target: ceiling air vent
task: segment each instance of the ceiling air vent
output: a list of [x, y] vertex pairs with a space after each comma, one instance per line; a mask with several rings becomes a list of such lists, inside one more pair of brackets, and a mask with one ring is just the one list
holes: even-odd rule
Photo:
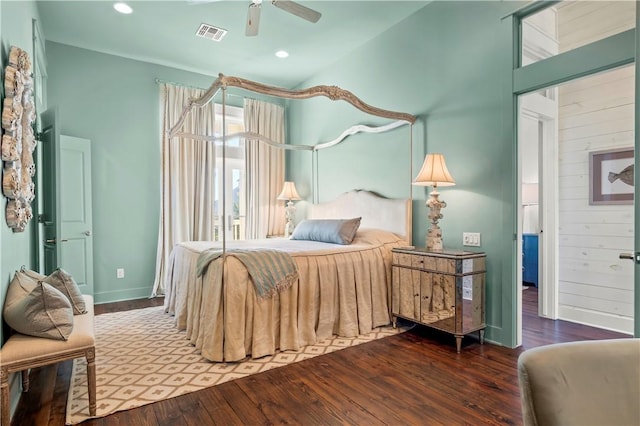
[[228, 31], [220, 28], [215, 27], [209, 24], [202, 23], [198, 29], [196, 33], [197, 36], [219, 42], [226, 35]]

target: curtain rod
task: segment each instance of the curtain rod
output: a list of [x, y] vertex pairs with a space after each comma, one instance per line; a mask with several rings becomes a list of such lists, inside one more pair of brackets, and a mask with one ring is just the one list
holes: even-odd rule
[[[158, 84], [164, 83], [182, 87], [206, 91], [209, 88], [204, 88], [200, 87], [172, 81], [162, 79], [158, 78], [155, 78], [155, 83]], [[227, 96], [237, 97], [240, 98], [244, 98], [244, 96], [238, 95], [231, 93], [226, 93]]]

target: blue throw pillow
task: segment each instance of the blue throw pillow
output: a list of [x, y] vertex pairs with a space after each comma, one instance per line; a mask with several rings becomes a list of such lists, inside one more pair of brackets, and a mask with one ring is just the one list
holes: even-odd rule
[[361, 217], [350, 219], [324, 219], [304, 220], [298, 224], [291, 237], [292, 240], [306, 240], [323, 242], [346, 245], [351, 244], [360, 225]]

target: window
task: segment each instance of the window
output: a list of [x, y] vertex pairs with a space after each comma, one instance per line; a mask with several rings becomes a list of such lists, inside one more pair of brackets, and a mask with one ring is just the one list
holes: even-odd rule
[[[226, 161], [225, 166], [225, 178], [222, 180], [222, 141], [217, 142], [215, 171], [214, 172], [215, 198], [214, 202], [215, 220], [215, 240], [221, 240], [224, 231], [227, 240], [239, 240], [245, 238], [246, 215], [246, 182], [245, 143], [244, 138], [228, 138], [225, 148]], [[226, 106], [225, 110], [226, 114], [225, 119], [226, 130], [224, 134], [228, 136], [244, 131], [244, 119], [243, 108]], [[222, 105], [215, 104], [215, 136], [223, 136], [223, 124]], [[222, 223], [223, 205], [226, 216], [226, 230], [222, 230]]]
[[522, 48], [521, 65], [525, 66], [543, 59], [563, 53], [625, 31], [635, 28], [636, 1], [564, 1], [529, 16], [522, 20], [521, 28], [522, 32]]

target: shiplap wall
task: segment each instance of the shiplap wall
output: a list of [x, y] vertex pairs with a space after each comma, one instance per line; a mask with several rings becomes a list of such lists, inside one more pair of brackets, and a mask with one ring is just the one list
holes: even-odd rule
[[560, 53], [565, 52], [635, 27], [635, 19], [636, 1], [573, 1], [561, 2], [557, 7], [559, 46]]
[[[633, 219], [634, 209], [632, 205], [589, 205], [589, 152], [617, 148], [634, 147], [634, 67], [629, 66], [583, 79], [559, 87], [559, 318], [633, 334], [633, 262], [619, 259], [619, 252], [633, 252]], [[635, 19], [635, 2], [572, 2], [558, 5], [559, 48], [561, 52], [572, 49], [634, 27]]]

